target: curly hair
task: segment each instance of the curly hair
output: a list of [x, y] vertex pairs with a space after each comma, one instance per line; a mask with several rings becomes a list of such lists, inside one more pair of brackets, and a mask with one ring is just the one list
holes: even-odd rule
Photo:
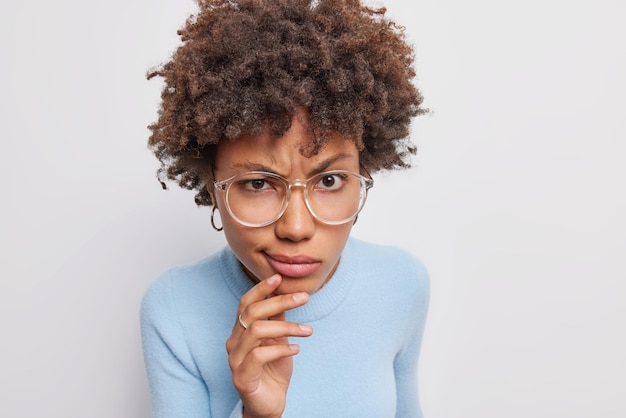
[[211, 174], [217, 145], [221, 140], [235, 140], [245, 133], [255, 135], [266, 131], [280, 138], [289, 128], [293, 117], [301, 108], [306, 110], [311, 137], [310, 147], [302, 152], [313, 156], [323, 147], [331, 131], [353, 139], [359, 151], [360, 163], [369, 172], [410, 167], [408, 159], [417, 149], [408, 140], [411, 118], [428, 111], [421, 107], [423, 98], [411, 81], [415, 77], [413, 49], [405, 40], [404, 28], [385, 18], [386, 8], [372, 9], [356, 0], [198, 0], [199, 12], [190, 16], [178, 33], [182, 42], [169, 61], [150, 71], [147, 79], [160, 76], [164, 81], [157, 121], [150, 125], [149, 146], [161, 163], [157, 176], [165, 189], [165, 179], [176, 181], [183, 188], [197, 191], [195, 198], [197, 205], [212, 205], [206, 186]]

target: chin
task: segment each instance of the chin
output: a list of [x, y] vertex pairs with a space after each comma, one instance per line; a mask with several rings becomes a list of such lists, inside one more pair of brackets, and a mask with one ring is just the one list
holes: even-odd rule
[[277, 289], [275, 293], [278, 294], [286, 294], [300, 292], [305, 292], [309, 294], [312, 294], [318, 291], [325, 283], [327, 281], [320, 278], [307, 277], [297, 278], [284, 276], [283, 281]]

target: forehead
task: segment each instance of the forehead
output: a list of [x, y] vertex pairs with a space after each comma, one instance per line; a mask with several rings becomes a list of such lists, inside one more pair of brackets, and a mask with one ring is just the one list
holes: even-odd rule
[[227, 170], [229, 174], [244, 171], [267, 169], [279, 173], [288, 175], [294, 172], [306, 172], [335, 167], [340, 164], [345, 169], [358, 169], [359, 163], [358, 150], [353, 140], [339, 134], [333, 133], [320, 151], [314, 155], [308, 155], [306, 151], [311, 145], [311, 133], [295, 120], [290, 129], [282, 137], [275, 137], [270, 134], [250, 135], [245, 135], [233, 141], [223, 141], [218, 144], [215, 165], [217, 171]]

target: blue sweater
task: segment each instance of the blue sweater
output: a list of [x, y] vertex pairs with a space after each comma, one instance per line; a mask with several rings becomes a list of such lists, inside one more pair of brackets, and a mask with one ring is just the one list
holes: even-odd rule
[[[311, 337], [289, 339], [301, 345], [300, 353], [294, 357], [293, 374], [283, 418], [332, 417], [384, 418], [388, 417], [409, 418], [422, 417], [418, 398], [417, 379], [418, 355], [427, 311], [429, 288], [427, 271], [419, 260], [398, 248], [373, 245], [350, 237], [334, 275], [304, 306], [287, 312], [287, 320], [312, 325], [315, 331]], [[141, 308], [141, 322], [144, 356], [152, 396], [153, 418], [221, 418], [241, 416], [242, 404], [233, 385], [224, 343], [232, 331], [239, 299], [252, 285], [229, 246], [219, 252], [195, 263], [170, 269], [153, 283], [144, 296]]]

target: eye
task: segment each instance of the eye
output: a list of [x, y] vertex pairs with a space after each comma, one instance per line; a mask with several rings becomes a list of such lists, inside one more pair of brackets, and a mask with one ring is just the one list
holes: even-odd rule
[[262, 179], [256, 179], [254, 180], [250, 180], [247, 182], [249, 187], [256, 190], [262, 190], [267, 184], [266, 180]]
[[342, 188], [344, 180], [347, 176], [336, 173], [323, 173], [320, 178], [316, 185], [316, 189], [326, 191], [334, 191]]
[[279, 192], [284, 193], [285, 186], [283, 181], [280, 178], [269, 173], [257, 172], [250, 172], [248, 173], [244, 173], [239, 175], [235, 182], [231, 184], [232, 186], [230, 191], [232, 195], [234, 193], [265, 194], [272, 192]]
[[237, 182], [239, 189], [243, 191], [252, 192], [256, 192], [272, 190], [276, 187], [275, 183], [271, 179], [260, 177], [251, 177], [247, 178], [244, 178]]

